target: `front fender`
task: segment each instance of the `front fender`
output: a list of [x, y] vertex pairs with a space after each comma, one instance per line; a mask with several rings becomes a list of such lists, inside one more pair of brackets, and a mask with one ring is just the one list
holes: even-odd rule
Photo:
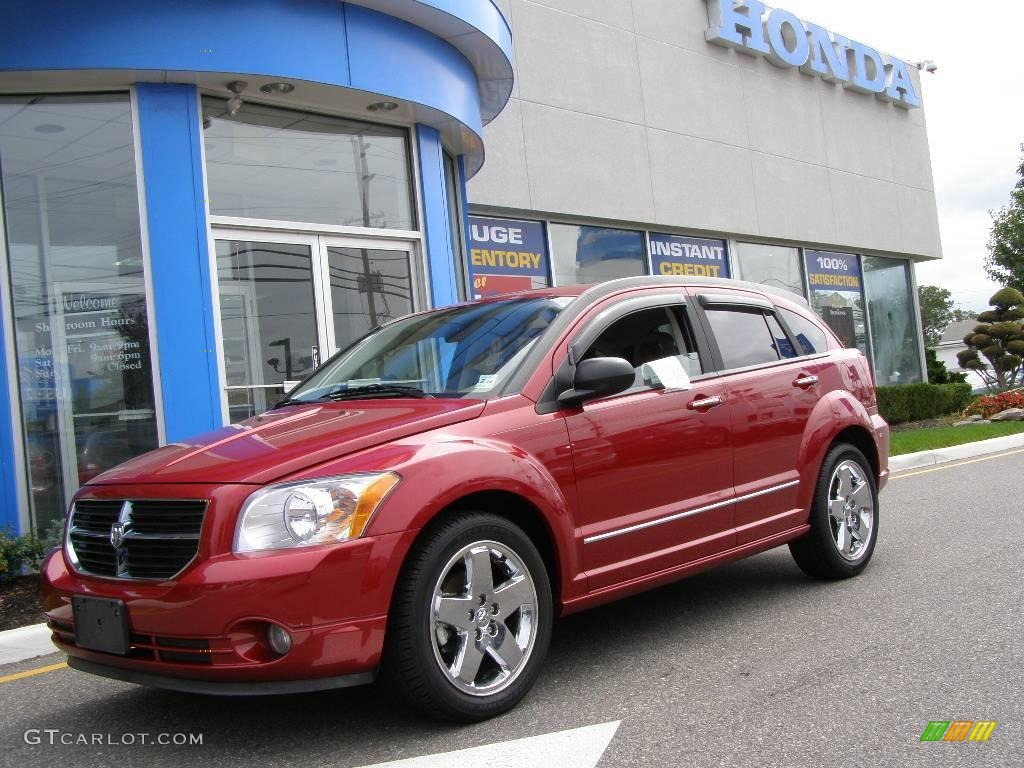
[[441, 512], [468, 496], [483, 492], [500, 492], [512, 494], [526, 501], [539, 512], [552, 541], [563, 599], [585, 592], [579, 551], [569, 502], [559, 483], [540, 460], [520, 447], [494, 439], [453, 437], [449, 439], [395, 443], [318, 469], [318, 475], [342, 474], [346, 472], [391, 469], [403, 478], [385, 500], [366, 531], [366, 536], [376, 536], [423, 528]]

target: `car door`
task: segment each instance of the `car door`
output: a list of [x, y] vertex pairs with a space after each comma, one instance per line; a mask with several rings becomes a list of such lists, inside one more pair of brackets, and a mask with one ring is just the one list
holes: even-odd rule
[[821, 394], [816, 370], [824, 363], [797, 358], [797, 345], [777, 319], [774, 305], [764, 297], [738, 291], [719, 293], [700, 293], [697, 297], [716, 365], [721, 369], [730, 405], [729, 412], [733, 442], [733, 480], [736, 494], [735, 523], [738, 546], [786, 531], [804, 522], [807, 512], [799, 507], [800, 454], [809, 418]]
[[[588, 357], [624, 357], [635, 367], [635, 386], [622, 394], [590, 402], [564, 413], [570, 439], [577, 486], [577, 520], [584, 542], [584, 562], [591, 590], [663, 570], [730, 548], [733, 544], [732, 467], [726, 388], [710, 371], [707, 347], [691, 322], [683, 291], [671, 296], [659, 295], [618, 302], [597, 312], [573, 341], [556, 379], [571, 386], [573, 363]], [[690, 388], [666, 390], [649, 364], [672, 358], [687, 372]]]

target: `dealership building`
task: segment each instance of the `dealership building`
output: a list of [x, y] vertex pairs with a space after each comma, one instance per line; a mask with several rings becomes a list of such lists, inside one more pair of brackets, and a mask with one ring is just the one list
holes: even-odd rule
[[845, 342], [866, 352], [880, 385], [920, 381], [924, 370], [912, 262], [942, 256], [918, 68], [783, 10], [729, 0], [305, 0], [138, 2], [43, 0], [9, 15], [0, 31], [0, 346], [6, 365], [0, 380], [0, 528], [46, 534], [82, 482], [140, 452], [245, 419], [270, 406], [325, 358], [382, 322], [412, 311], [535, 286], [591, 283], [623, 276], [655, 274], [741, 278], [802, 294]]

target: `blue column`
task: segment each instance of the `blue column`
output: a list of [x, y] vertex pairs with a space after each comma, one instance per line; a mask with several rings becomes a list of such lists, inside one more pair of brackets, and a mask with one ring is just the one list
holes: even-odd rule
[[425, 235], [427, 262], [434, 308], [458, 303], [457, 275], [446, 186], [443, 148], [439, 132], [431, 127], [419, 123], [416, 127], [424, 216], [423, 228]]
[[222, 426], [219, 373], [216, 356], [214, 315], [203, 181], [200, 104], [197, 88], [189, 85], [139, 83], [137, 93], [152, 282], [166, 437], [169, 443]]
[[[17, 534], [28, 532], [22, 529], [22, 518], [27, 519], [27, 510], [19, 510], [19, 502], [21, 495], [19, 489], [19, 480], [15, 458], [15, 452], [21, 439], [20, 418], [11, 408], [12, 392], [17, 386], [17, 366], [13, 369], [9, 368], [4, 375], [0, 375], [0, 531], [8, 531]], [[3, 322], [4, 318], [0, 318], [0, 359], [6, 364], [7, 360]], [[0, 308], [6, 314], [11, 311], [5, 296]], [[6, 264], [0, 262], [0, 269], [6, 269]]]

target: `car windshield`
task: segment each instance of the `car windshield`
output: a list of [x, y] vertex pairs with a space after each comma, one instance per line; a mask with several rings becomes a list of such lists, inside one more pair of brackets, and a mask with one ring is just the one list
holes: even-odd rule
[[408, 397], [486, 398], [503, 386], [541, 334], [573, 299], [551, 296], [503, 300], [458, 306], [406, 317], [378, 329], [325, 363], [322, 368], [289, 395], [285, 404], [370, 397]]

